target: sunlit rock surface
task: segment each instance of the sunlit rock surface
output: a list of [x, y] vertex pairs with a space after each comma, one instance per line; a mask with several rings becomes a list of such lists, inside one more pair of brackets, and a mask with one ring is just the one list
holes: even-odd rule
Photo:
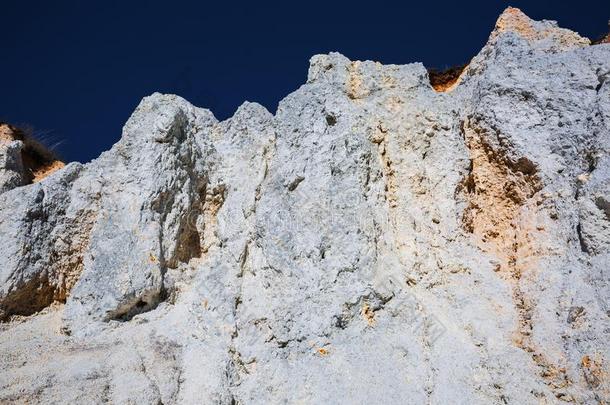
[[268, 404], [273, 403], [448, 403], [475, 404], [604, 403], [610, 396], [610, 43], [591, 46], [588, 40], [551, 22], [534, 22], [514, 8], [504, 11], [488, 43], [454, 81], [435, 91], [424, 66], [418, 63], [401, 66], [352, 61], [337, 53], [313, 56], [306, 84], [280, 102], [275, 116], [258, 104], [244, 103], [232, 118], [219, 123], [212, 114], [176, 96], [155, 94], [143, 100], [124, 127], [122, 140], [89, 164], [72, 163], [31, 185], [20, 181], [13, 140], [0, 146], [0, 401], [38, 403]]

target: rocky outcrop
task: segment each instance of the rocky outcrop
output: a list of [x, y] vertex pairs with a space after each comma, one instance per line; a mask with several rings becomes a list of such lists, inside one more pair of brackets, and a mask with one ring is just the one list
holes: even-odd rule
[[88, 165], [72, 163], [34, 184], [9, 179], [21, 173], [11, 148], [2, 149], [4, 187], [0, 193], [0, 349], [0, 398], [6, 402], [237, 403], [596, 403], [609, 402], [610, 265], [610, 45], [596, 45], [550, 21], [536, 22], [511, 7], [502, 14], [486, 46], [465, 68], [442, 79], [440, 88], [433, 87], [427, 69], [419, 63], [401, 66], [352, 61], [337, 53], [312, 57], [306, 84], [280, 102], [274, 115], [258, 104], [244, 103], [232, 118], [222, 122], [177, 96], [156, 94], [144, 99], [124, 127], [122, 140]]
[[53, 152], [37, 141], [30, 135], [15, 127], [0, 122], [0, 193], [24, 185], [40, 181], [55, 171], [66, 165], [54, 155]]

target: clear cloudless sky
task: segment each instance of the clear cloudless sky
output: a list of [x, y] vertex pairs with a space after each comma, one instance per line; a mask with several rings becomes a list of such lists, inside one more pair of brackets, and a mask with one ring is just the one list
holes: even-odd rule
[[2, 0], [0, 6], [0, 119], [16, 124], [29, 124], [51, 144], [59, 142], [57, 150], [65, 160], [84, 162], [96, 157], [119, 139], [122, 126], [142, 97], [157, 91], [178, 94], [198, 106], [211, 109], [218, 119], [227, 119], [244, 100], [259, 102], [274, 112], [281, 99], [304, 83], [310, 56], [337, 50], [349, 58], [399, 64], [421, 62], [428, 67], [442, 68], [465, 63], [481, 49], [502, 9], [510, 5], [520, 8], [532, 18], [557, 20], [561, 26], [575, 30], [585, 36], [596, 38], [607, 32], [610, 15], [610, 0], [457, 1], [431, 0], [388, 2], [371, 0], [367, 2], [303, 1], [262, 2], [208, 1], [52, 1]]

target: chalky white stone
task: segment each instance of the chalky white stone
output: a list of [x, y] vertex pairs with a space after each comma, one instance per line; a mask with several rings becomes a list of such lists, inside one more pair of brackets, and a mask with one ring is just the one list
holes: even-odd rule
[[313, 56], [306, 84], [280, 102], [275, 116], [256, 103], [244, 103], [232, 118], [219, 123], [210, 111], [193, 106], [178, 96], [155, 94], [143, 100], [124, 127], [122, 140], [89, 164], [72, 163], [36, 184], [19, 185], [19, 168], [7, 169], [15, 145], [0, 145], [0, 342], [0, 401], [37, 403], [240, 404], [303, 403], [525, 404], [610, 402], [610, 44], [590, 46], [589, 41], [548, 21], [535, 22], [513, 8], [504, 11], [486, 46], [468, 65], [454, 88], [439, 93], [431, 87], [425, 67], [418, 63], [401, 66], [351, 61], [337, 53]]

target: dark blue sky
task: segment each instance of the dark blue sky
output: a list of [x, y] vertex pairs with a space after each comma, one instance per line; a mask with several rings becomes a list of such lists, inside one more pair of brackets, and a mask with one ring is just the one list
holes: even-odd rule
[[141, 98], [156, 91], [179, 94], [198, 106], [210, 108], [220, 120], [229, 117], [244, 100], [259, 102], [275, 113], [278, 101], [305, 81], [309, 56], [337, 50], [352, 59], [368, 59], [399, 64], [420, 61], [429, 67], [441, 68], [467, 62], [484, 44], [499, 14], [508, 5], [519, 7], [532, 18], [558, 20], [561, 26], [573, 29], [586, 36], [597, 37], [606, 32], [610, 9], [609, 0], [551, 1], [426, 1], [386, 3], [381, 1], [357, 2], [284, 1], [280, 3], [209, 1], [188, 2], [174, 1], [50, 1], [2, 0], [0, 47], [0, 119], [17, 124], [30, 124], [51, 143], [62, 142], [56, 149], [65, 160], [89, 161], [118, 140], [122, 126]]

